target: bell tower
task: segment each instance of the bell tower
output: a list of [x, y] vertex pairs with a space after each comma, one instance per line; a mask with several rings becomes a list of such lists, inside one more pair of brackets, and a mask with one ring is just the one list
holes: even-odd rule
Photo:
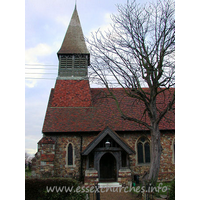
[[83, 80], [88, 79], [88, 67], [90, 64], [90, 55], [85, 42], [77, 10], [75, 5], [75, 8], [69, 25], [62, 44], [60, 49], [57, 54], [58, 56], [59, 61], [58, 80]]

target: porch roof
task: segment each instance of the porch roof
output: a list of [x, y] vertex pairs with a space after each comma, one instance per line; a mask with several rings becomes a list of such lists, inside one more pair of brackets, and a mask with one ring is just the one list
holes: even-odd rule
[[84, 156], [89, 154], [108, 134], [124, 151], [125, 151], [129, 154], [131, 154], [135, 153], [129, 146], [116, 132], [112, 130], [108, 127], [106, 127], [103, 131], [99, 133], [95, 139], [90, 143], [82, 153], [83, 156], [84, 154]]

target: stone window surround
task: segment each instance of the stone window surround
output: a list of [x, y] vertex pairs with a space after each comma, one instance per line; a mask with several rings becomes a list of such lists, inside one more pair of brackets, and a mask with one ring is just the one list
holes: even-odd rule
[[172, 148], [172, 164], [175, 164], [175, 138], [173, 138], [172, 143], [171, 150]]
[[[65, 150], [66, 148], [66, 158], [65, 159], [66, 163], [65, 167], [70, 168], [71, 167], [72, 168], [76, 167], [75, 162], [75, 158], [76, 160], [75, 155], [75, 147], [73, 143], [71, 142], [69, 142], [66, 146]], [[72, 146], [73, 152], [73, 156], [72, 154], [73, 158], [73, 165], [68, 165], [68, 147], [70, 143]]]
[[135, 153], [136, 162], [136, 166], [150, 166], [151, 161], [150, 163], [138, 163], [138, 154], [137, 145], [139, 140], [143, 137], [144, 137], [149, 141], [150, 147], [150, 162], [151, 160], [151, 140], [145, 135], [141, 135], [143, 136], [138, 136], [140, 137], [136, 140], [135, 145], [135, 149], [136, 155]]

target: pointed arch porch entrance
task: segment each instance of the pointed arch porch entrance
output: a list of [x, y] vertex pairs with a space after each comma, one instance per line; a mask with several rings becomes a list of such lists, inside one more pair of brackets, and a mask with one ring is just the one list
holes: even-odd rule
[[98, 181], [103, 182], [112, 182], [117, 181], [117, 171], [116, 160], [114, 156], [110, 153], [106, 153], [101, 157], [100, 162], [100, 166], [99, 164], [100, 170], [99, 169], [100, 176], [99, 174], [100, 180]]
[[122, 171], [129, 176], [131, 171], [129, 167], [129, 155], [136, 154], [125, 141], [121, 139], [121, 137], [114, 131], [113, 131], [107, 126], [102, 132], [98, 134], [96, 138], [90, 143], [82, 153], [82, 155], [86, 160], [86, 169], [85, 173], [84, 182], [88, 184], [99, 182], [109, 182], [109, 181], [113, 182], [117, 181], [117, 182], [121, 181], [121, 177], [119, 180]]

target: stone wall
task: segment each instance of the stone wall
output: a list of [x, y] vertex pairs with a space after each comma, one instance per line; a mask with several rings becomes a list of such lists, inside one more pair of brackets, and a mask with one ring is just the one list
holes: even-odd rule
[[132, 132], [134, 133], [119, 133], [119, 136], [124, 139], [129, 146], [136, 152], [136, 154], [130, 155], [129, 156], [129, 160], [131, 172], [132, 180], [134, 176], [135, 175], [139, 175], [140, 177], [146, 172], [149, 170], [150, 164], [138, 164], [137, 158], [137, 142], [140, 137], [144, 136], [148, 138], [150, 141], [150, 136], [149, 132], [142, 132], [144, 133], [138, 132], [139, 133]]
[[[64, 135], [66, 136], [61, 136], [57, 137], [55, 153], [55, 175], [61, 177], [69, 177], [78, 179], [80, 175], [80, 169], [79, 171], [80, 165], [80, 137], [79, 137], [75, 135], [67, 135], [69, 136]], [[67, 154], [66, 156], [68, 146], [71, 142], [73, 149], [73, 158], [74, 160], [73, 165], [67, 165]]]
[[[174, 132], [166, 131], [165, 132], [161, 132], [161, 143], [163, 150], [161, 155], [160, 170], [158, 180], [161, 181], [171, 181], [175, 176], [175, 172], [174, 155], [174, 141], [175, 137]], [[132, 173], [132, 177], [135, 175], [139, 175], [140, 177], [146, 173], [144, 172], [148, 172], [150, 167], [150, 164], [138, 164], [137, 157], [137, 140], [142, 136], [143, 136], [147, 137], [151, 142], [151, 138], [149, 133], [148, 132], [144, 133], [119, 133], [120, 137], [122, 137], [128, 144], [136, 153], [135, 155], [130, 155], [129, 158], [130, 164], [130, 168]]]
[[161, 144], [163, 148], [162, 154], [161, 155], [160, 170], [158, 179], [161, 181], [171, 181], [175, 176], [175, 168], [174, 151], [174, 146], [175, 138], [174, 134], [170, 133], [163, 133], [161, 139]]
[[[91, 143], [98, 133], [87, 133], [80, 135], [80, 132], [75, 134], [65, 134], [57, 136], [49, 136], [43, 137], [38, 144], [38, 151], [33, 161], [33, 175], [43, 176], [45, 173], [50, 175], [62, 177], [70, 177], [80, 179], [81, 173], [81, 158], [82, 160], [82, 175], [86, 177], [84, 180], [88, 185], [93, 184], [98, 180], [98, 174], [92, 172], [92, 176], [86, 169], [86, 157], [81, 156], [81, 139], [82, 141], [82, 151]], [[124, 172], [120, 169], [118, 173], [118, 181], [121, 183], [127, 183], [133, 180], [134, 175], [139, 175], [140, 177], [149, 170], [150, 164], [138, 164], [137, 158], [137, 140], [142, 136], [144, 136], [151, 140], [150, 135], [147, 131], [143, 133], [139, 132], [127, 133], [118, 133], [121, 138], [136, 152], [136, 154], [130, 155], [129, 158], [130, 172]], [[159, 178], [158, 176], [159, 181], [169, 181], [173, 179], [175, 175], [175, 168], [173, 151], [174, 137], [175, 137], [173, 132], [163, 132], [161, 135], [161, 141], [163, 152], [162, 150]], [[74, 163], [70, 166], [67, 165], [67, 148], [70, 142], [73, 147]]]
[[[80, 137], [82, 136], [78, 133], [76, 134], [70, 134], [64, 135], [57, 137], [56, 153], [55, 158], [55, 172], [56, 176], [67, 177], [72, 177], [78, 179], [80, 179], [81, 173], [80, 175], [81, 169], [81, 158], [82, 160], [82, 170], [83, 176], [86, 169], [86, 162], [85, 158], [81, 157], [81, 138], [82, 140], [82, 151], [86, 148], [96, 135], [94, 134], [85, 134], [87, 135]], [[66, 152], [67, 154], [67, 147], [69, 143], [71, 143], [73, 147], [74, 154], [73, 154], [75, 162], [72, 166], [68, 166], [66, 161], [67, 157]]]
[[[81, 173], [80, 175], [81, 169], [81, 138], [82, 140], [82, 151], [86, 148], [91, 141], [95, 138], [97, 134], [87, 134], [81, 137], [82, 136], [78, 133], [74, 134], [70, 134], [55, 136], [46, 136], [41, 139], [38, 143], [38, 151], [35, 156], [33, 160], [32, 175], [40, 177], [44, 176], [42, 172], [45, 172], [47, 176], [48, 172], [52, 172], [48, 175], [50, 176], [63, 177], [68, 177], [78, 179], [80, 179]], [[67, 148], [70, 143], [72, 144], [73, 150], [73, 157], [74, 161], [73, 165], [67, 165]], [[85, 174], [86, 166], [86, 160], [83, 156], [82, 159], [82, 171], [83, 175]], [[50, 141], [49, 143], [46, 141]], [[52, 143], [53, 140], [53, 145]]]

